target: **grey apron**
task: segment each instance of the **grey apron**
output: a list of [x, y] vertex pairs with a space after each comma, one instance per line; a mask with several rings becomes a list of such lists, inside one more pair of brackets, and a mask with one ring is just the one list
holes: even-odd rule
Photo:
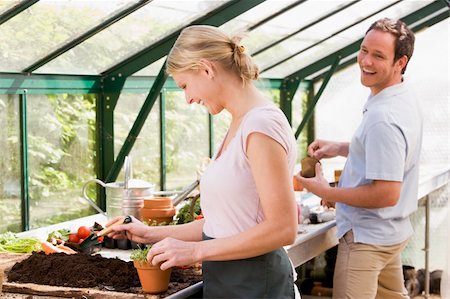
[[[288, 257], [284, 249], [280, 248], [260, 256], [240, 260], [222, 261], [202, 261], [203, 281], [203, 298], [275, 298], [279, 299], [284, 298], [295, 298], [292, 267]], [[203, 240], [213, 239], [203, 234]]]

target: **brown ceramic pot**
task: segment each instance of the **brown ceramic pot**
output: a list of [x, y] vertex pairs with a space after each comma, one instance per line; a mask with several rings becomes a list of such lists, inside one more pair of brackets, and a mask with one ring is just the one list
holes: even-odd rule
[[304, 158], [301, 161], [301, 175], [306, 178], [310, 178], [315, 177], [315, 166], [317, 163], [321, 163], [316, 158], [310, 157], [309, 156]]
[[138, 274], [142, 287], [143, 291], [148, 293], [152, 293], [154, 294], [163, 292], [167, 290], [170, 281], [170, 277], [172, 269], [170, 268], [166, 270], [161, 270], [159, 266], [154, 266], [146, 262], [142, 263], [137, 261], [133, 261], [134, 265], [137, 270]]
[[173, 206], [172, 199], [168, 197], [154, 197], [156, 198], [146, 199], [144, 201], [144, 208], [151, 209], [161, 209], [172, 208]]
[[144, 200], [144, 207], [140, 210], [141, 220], [148, 222], [152, 222], [154, 221], [158, 224], [163, 222], [167, 223], [167, 224], [173, 220], [173, 216], [177, 213], [173, 205], [171, 198], [167, 197], [155, 197], [157, 198], [148, 199]]
[[157, 209], [150, 209], [143, 207], [140, 212], [143, 221], [151, 222], [156, 220], [157, 224], [164, 222], [168, 223], [172, 221], [174, 216], [176, 212], [175, 208]]

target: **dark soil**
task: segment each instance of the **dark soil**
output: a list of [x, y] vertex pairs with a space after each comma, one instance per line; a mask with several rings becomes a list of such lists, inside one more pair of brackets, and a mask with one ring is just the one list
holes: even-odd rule
[[131, 262], [126, 262], [119, 259], [112, 259], [104, 258], [98, 255], [78, 254], [69, 255], [62, 253], [57, 253], [46, 255], [43, 252], [34, 253], [28, 258], [14, 265], [8, 275], [8, 280], [12, 282], [32, 283], [57, 286], [84, 287], [109, 286], [119, 289], [140, 286], [139, 278], [136, 270]]
[[[98, 255], [90, 255], [81, 253], [77, 254], [69, 255], [62, 253], [57, 253], [46, 255], [42, 252], [34, 252], [30, 257], [14, 265], [11, 270], [7, 273], [8, 282], [31, 283], [46, 285], [85, 288], [94, 288], [135, 293], [141, 293], [139, 278], [136, 270], [132, 262], [128, 262], [115, 258], [105, 258]], [[174, 268], [171, 275], [171, 280], [168, 291], [162, 295], [166, 294], [169, 295], [196, 283], [202, 280], [201, 270], [195, 269], [186, 269]]]

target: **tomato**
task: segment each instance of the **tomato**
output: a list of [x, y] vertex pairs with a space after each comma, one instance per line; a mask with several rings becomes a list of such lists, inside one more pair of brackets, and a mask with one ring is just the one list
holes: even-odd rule
[[91, 233], [91, 229], [89, 227], [85, 226], [81, 226], [78, 228], [77, 235], [80, 239], [86, 239]]
[[201, 214], [197, 216], [196, 215], [195, 220], [199, 220], [204, 218], [203, 214]]
[[68, 241], [74, 243], [78, 243], [80, 239], [77, 234], [78, 233], [71, 233], [70, 235], [69, 233], [69, 237]]
[[104, 241], [104, 236], [101, 236], [97, 238], [97, 241], [100, 243]]

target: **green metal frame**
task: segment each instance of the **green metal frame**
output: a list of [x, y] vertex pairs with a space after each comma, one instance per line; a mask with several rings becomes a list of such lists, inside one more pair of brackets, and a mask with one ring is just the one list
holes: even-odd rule
[[166, 190], [167, 163], [166, 146], [166, 122], [165, 118], [166, 106], [166, 93], [163, 91], [160, 95], [160, 158], [160, 184], [161, 190]]
[[101, 87], [100, 76], [82, 76], [60, 75], [31, 75], [7, 73], [0, 73], [0, 94], [22, 94], [24, 89], [28, 91], [29, 94], [50, 94], [73, 93], [97, 93], [101, 92]]
[[165, 63], [161, 69], [140, 111], [125, 141], [112, 166], [105, 180], [108, 182], [114, 181], [117, 177], [123, 165], [125, 158], [130, 152], [151, 110], [161, 91], [168, 76], [168, 75], [165, 71]]
[[316, 105], [326, 87], [328, 83], [335, 71], [339, 63], [340, 59], [339, 55], [335, 60], [331, 66], [331, 68], [328, 73], [319, 90], [312, 101], [311, 102], [302, 120], [295, 133], [295, 138], [297, 139], [303, 129], [312, 116]]
[[27, 114], [27, 95], [26, 90], [23, 90], [22, 94], [19, 95], [19, 101], [20, 123], [20, 133], [21, 159], [21, 216], [22, 230], [29, 230], [30, 226], [29, 196], [28, 187], [28, 155]]
[[10, 9], [6, 11], [2, 14], [0, 16], [0, 25], [6, 22], [18, 14], [25, 10], [40, 0], [28, 0], [26, 1], [20, 2], [20, 3]]

